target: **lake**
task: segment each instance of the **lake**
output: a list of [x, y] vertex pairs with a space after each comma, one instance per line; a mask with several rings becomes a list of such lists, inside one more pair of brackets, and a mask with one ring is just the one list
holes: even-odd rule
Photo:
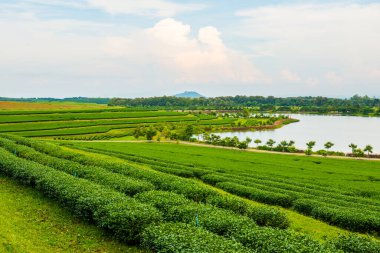
[[[302, 149], [306, 149], [306, 142], [313, 140], [317, 142], [313, 150], [324, 149], [324, 143], [330, 141], [335, 144], [331, 150], [338, 151], [349, 152], [352, 150], [347, 146], [351, 143], [357, 144], [359, 148], [363, 148], [369, 143], [374, 149], [374, 153], [380, 154], [380, 117], [374, 117], [341, 116], [319, 115], [289, 114], [290, 117], [301, 120], [299, 122], [286, 125], [281, 128], [273, 130], [238, 132], [233, 132], [215, 133], [223, 137], [230, 137], [237, 136], [240, 140], [244, 140], [247, 136], [253, 140], [260, 139], [264, 144], [267, 140], [272, 139], [278, 143], [283, 140], [291, 140], [295, 141], [295, 147]], [[252, 142], [249, 146], [253, 147], [256, 145]]]

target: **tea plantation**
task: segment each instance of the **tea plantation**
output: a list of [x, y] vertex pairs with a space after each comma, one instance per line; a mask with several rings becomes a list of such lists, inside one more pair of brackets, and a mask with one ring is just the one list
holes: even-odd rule
[[[129, 142], [129, 138], [141, 129], [158, 128], [162, 132], [182, 131], [190, 125], [195, 127], [196, 131], [238, 127], [261, 127], [273, 124], [280, 119], [263, 116], [248, 119], [238, 114], [219, 114], [211, 112], [193, 112], [100, 107], [79, 109], [66, 108], [57, 110], [0, 110], [0, 185], [24, 190], [24, 195], [17, 196], [10, 191], [0, 194], [5, 204], [12, 207], [0, 208], [0, 217], [11, 217], [15, 211], [15, 219], [0, 224], [0, 251], [10, 252], [21, 251], [32, 252], [67, 251], [73, 234], [58, 235], [63, 222], [67, 222], [71, 230], [80, 229], [84, 239], [73, 251], [127, 252], [227, 252], [380, 252], [380, 162], [360, 160], [250, 152], [223, 148], [216, 148], [176, 143], [160, 143], [158, 138], [151, 142]], [[45, 210], [46, 218], [61, 210], [60, 218], [54, 218], [47, 227], [39, 221], [38, 211], [43, 201], [59, 206]], [[21, 218], [25, 212], [30, 214], [30, 223]], [[80, 220], [80, 224], [74, 225], [69, 219]], [[31, 235], [23, 235], [22, 228]], [[43, 230], [52, 230], [53, 235]], [[25, 206], [22, 201], [29, 201]]]
[[[287, 214], [279, 205], [322, 219], [313, 213], [309, 214], [299, 207], [304, 205], [306, 210], [313, 208], [309, 202], [317, 202], [317, 206], [341, 215], [350, 226], [344, 226], [335, 219], [326, 221], [353, 231], [366, 232], [376, 236], [378, 231], [377, 222], [377, 196], [363, 197], [348, 189], [340, 189], [334, 186], [326, 187], [321, 184], [301, 183], [299, 180], [292, 182], [294, 189], [290, 187], [290, 183], [280, 178], [265, 178], [262, 173], [238, 176], [230, 169], [210, 163], [201, 165], [202, 160], [201, 156], [183, 163], [184, 156], [179, 153], [186, 151], [187, 155], [197, 157], [193, 153], [198, 149], [206, 149], [172, 144], [132, 143], [122, 143], [106, 145], [102, 143], [74, 143], [71, 147], [91, 150], [96, 153], [84, 152], [50, 143], [2, 133], [0, 140], [0, 169], [1, 173], [39, 191], [85, 221], [97, 226], [124, 243], [157, 252], [379, 252], [379, 243], [375, 238], [344, 232], [339, 236], [327, 236], [325, 240], [318, 239], [311, 234], [295, 231]], [[168, 150], [177, 150], [170, 163], [163, 154], [160, 159], [155, 157], [160, 152], [168, 154]], [[333, 200], [343, 203], [353, 203], [342, 215], [338, 206]], [[273, 205], [257, 205], [238, 196]], [[150, 155], [142, 155], [144, 149], [157, 150]], [[362, 216], [356, 217], [354, 211], [362, 208]], [[238, 157], [242, 152], [225, 150]], [[207, 154], [210, 160], [215, 149], [208, 149], [212, 153]], [[228, 194], [218, 189], [223, 189], [234, 194]], [[311, 201], [303, 196], [314, 196]]]

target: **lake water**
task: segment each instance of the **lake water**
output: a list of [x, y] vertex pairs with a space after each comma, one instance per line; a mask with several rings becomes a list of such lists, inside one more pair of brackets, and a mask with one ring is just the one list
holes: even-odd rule
[[[240, 140], [244, 140], [247, 136], [253, 140], [259, 139], [264, 143], [270, 139], [274, 139], [277, 143], [283, 140], [291, 140], [295, 141], [295, 147], [302, 149], [306, 149], [306, 143], [311, 140], [316, 141], [316, 145], [313, 150], [324, 149], [324, 143], [330, 141], [335, 144], [331, 150], [349, 152], [352, 150], [347, 146], [351, 143], [357, 144], [359, 148], [363, 148], [368, 144], [374, 148], [374, 153], [380, 154], [380, 117], [374, 117], [341, 116], [319, 115], [311, 115], [289, 114], [290, 117], [301, 120], [299, 122], [290, 124], [274, 130], [239, 132], [232, 132], [216, 133], [222, 137], [230, 137], [237, 136]], [[254, 147], [256, 145], [252, 142], [250, 146]]]

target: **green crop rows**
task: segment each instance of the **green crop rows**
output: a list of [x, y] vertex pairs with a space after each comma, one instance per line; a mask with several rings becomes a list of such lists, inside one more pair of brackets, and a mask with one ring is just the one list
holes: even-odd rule
[[104, 108], [106, 109], [47, 111], [8, 111], [0, 112], [0, 133], [10, 133], [26, 137], [43, 137], [65, 139], [77, 139], [82, 140], [103, 139], [107, 139], [127, 136], [131, 136], [135, 128], [144, 125], [171, 124], [179, 125], [183, 127], [189, 124], [196, 124], [203, 127], [226, 126], [232, 126], [236, 119], [232, 118], [217, 118], [216, 116], [203, 114], [191, 114], [184, 112], [156, 110], [138, 110], [114, 108], [115, 109]]
[[[10, 135], [0, 134], [0, 172], [41, 191], [48, 197], [56, 200], [75, 215], [95, 224], [120, 240], [130, 244], [136, 244], [155, 252], [326, 252], [379, 252], [379, 243], [367, 237], [352, 235], [339, 237], [325, 242], [316, 241], [307, 235], [288, 229], [289, 221], [283, 211], [273, 207], [254, 206], [233, 195], [225, 195], [199, 181], [174, 175], [169, 170], [188, 170], [194, 174], [186, 177], [204, 177], [210, 174], [212, 167], [199, 168], [175, 162], [170, 166], [164, 166], [164, 159], [148, 159], [134, 155], [135, 159], [130, 162], [104, 159], [100, 157], [90, 156], [66, 149], [54, 144]], [[171, 169], [162, 173], [157, 168], [166, 168]], [[144, 166], [137, 165], [138, 159]]]
[[[376, 234], [380, 233], [380, 200], [377, 194], [378, 181], [369, 181], [367, 191], [361, 190], [340, 188], [339, 185], [329, 185], [318, 182], [308, 182], [282, 177], [272, 177], [267, 173], [243, 173], [238, 169], [229, 171], [225, 168], [215, 167], [214, 162], [196, 166], [187, 162], [180, 162], [185, 158], [182, 152], [186, 152], [186, 157], [198, 155], [190, 151], [197, 151], [196, 148], [187, 147], [183, 151], [174, 146], [175, 151], [168, 145], [162, 144], [156, 151], [153, 146], [159, 144], [136, 144], [133, 149], [125, 149], [129, 144], [111, 144], [101, 148], [96, 144], [75, 144], [75, 147], [90, 151], [117, 157], [140, 164], [149, 164], [153, 169], [183, 177], [200, 179], [204, 182], [217, 187], [233, 194], [267, 204], [280, 206], [293, 209], [301, 213], [321, 220], [342, 228], [353, 231]], [[289, 173], [293, 170], [291, 166], [301, 161], [290, 161], [281, 165], [274, 161], [272, 166], [267, 162], [255, 160], [258, 165], [252, 167], [254, 171], [257, 166], [261, 169], [276, 166], [287, 168]], [[377, 166], [374, 170], [374, 175], [380, 167], [379, 163], [369, 162], [365, 165]], [[353, 166], [356, 161], [339, 161]], [[143, 151], [149, 152], [149, 156], [143, 155]], [[373, 194], [371, 198], [364, 196]], [[166, 160], [165, 156], [172, 157]], [[303, 166], [309, 161], [305, 160]], [[368, 172], [358, 172], [355, 172], [359, 174]], [[316, 167], [319, 163], [313, 163]], [[197, 161], [201, 161], [198, 156]], [[320, 158], [323, 162], [327, 161]]]

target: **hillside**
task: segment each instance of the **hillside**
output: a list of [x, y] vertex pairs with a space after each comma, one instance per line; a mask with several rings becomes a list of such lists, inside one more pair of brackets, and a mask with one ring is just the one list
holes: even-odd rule
[[175, 97], [184, 98], [199, 98], [204, 97], [204, 96], [194, 91], [185, 91], [185, 92], [174, 95]]
[[133, 247], [127, 246], [111, 238], [95, 227], [73, 217], [68, 210], [62, 208], [55, 202], [47, 198], [35, 189], [26, 187], [0, 174], [0, 252], [107, 252], [114, 253], [118, 252], [139, 253], [145, 252]]

